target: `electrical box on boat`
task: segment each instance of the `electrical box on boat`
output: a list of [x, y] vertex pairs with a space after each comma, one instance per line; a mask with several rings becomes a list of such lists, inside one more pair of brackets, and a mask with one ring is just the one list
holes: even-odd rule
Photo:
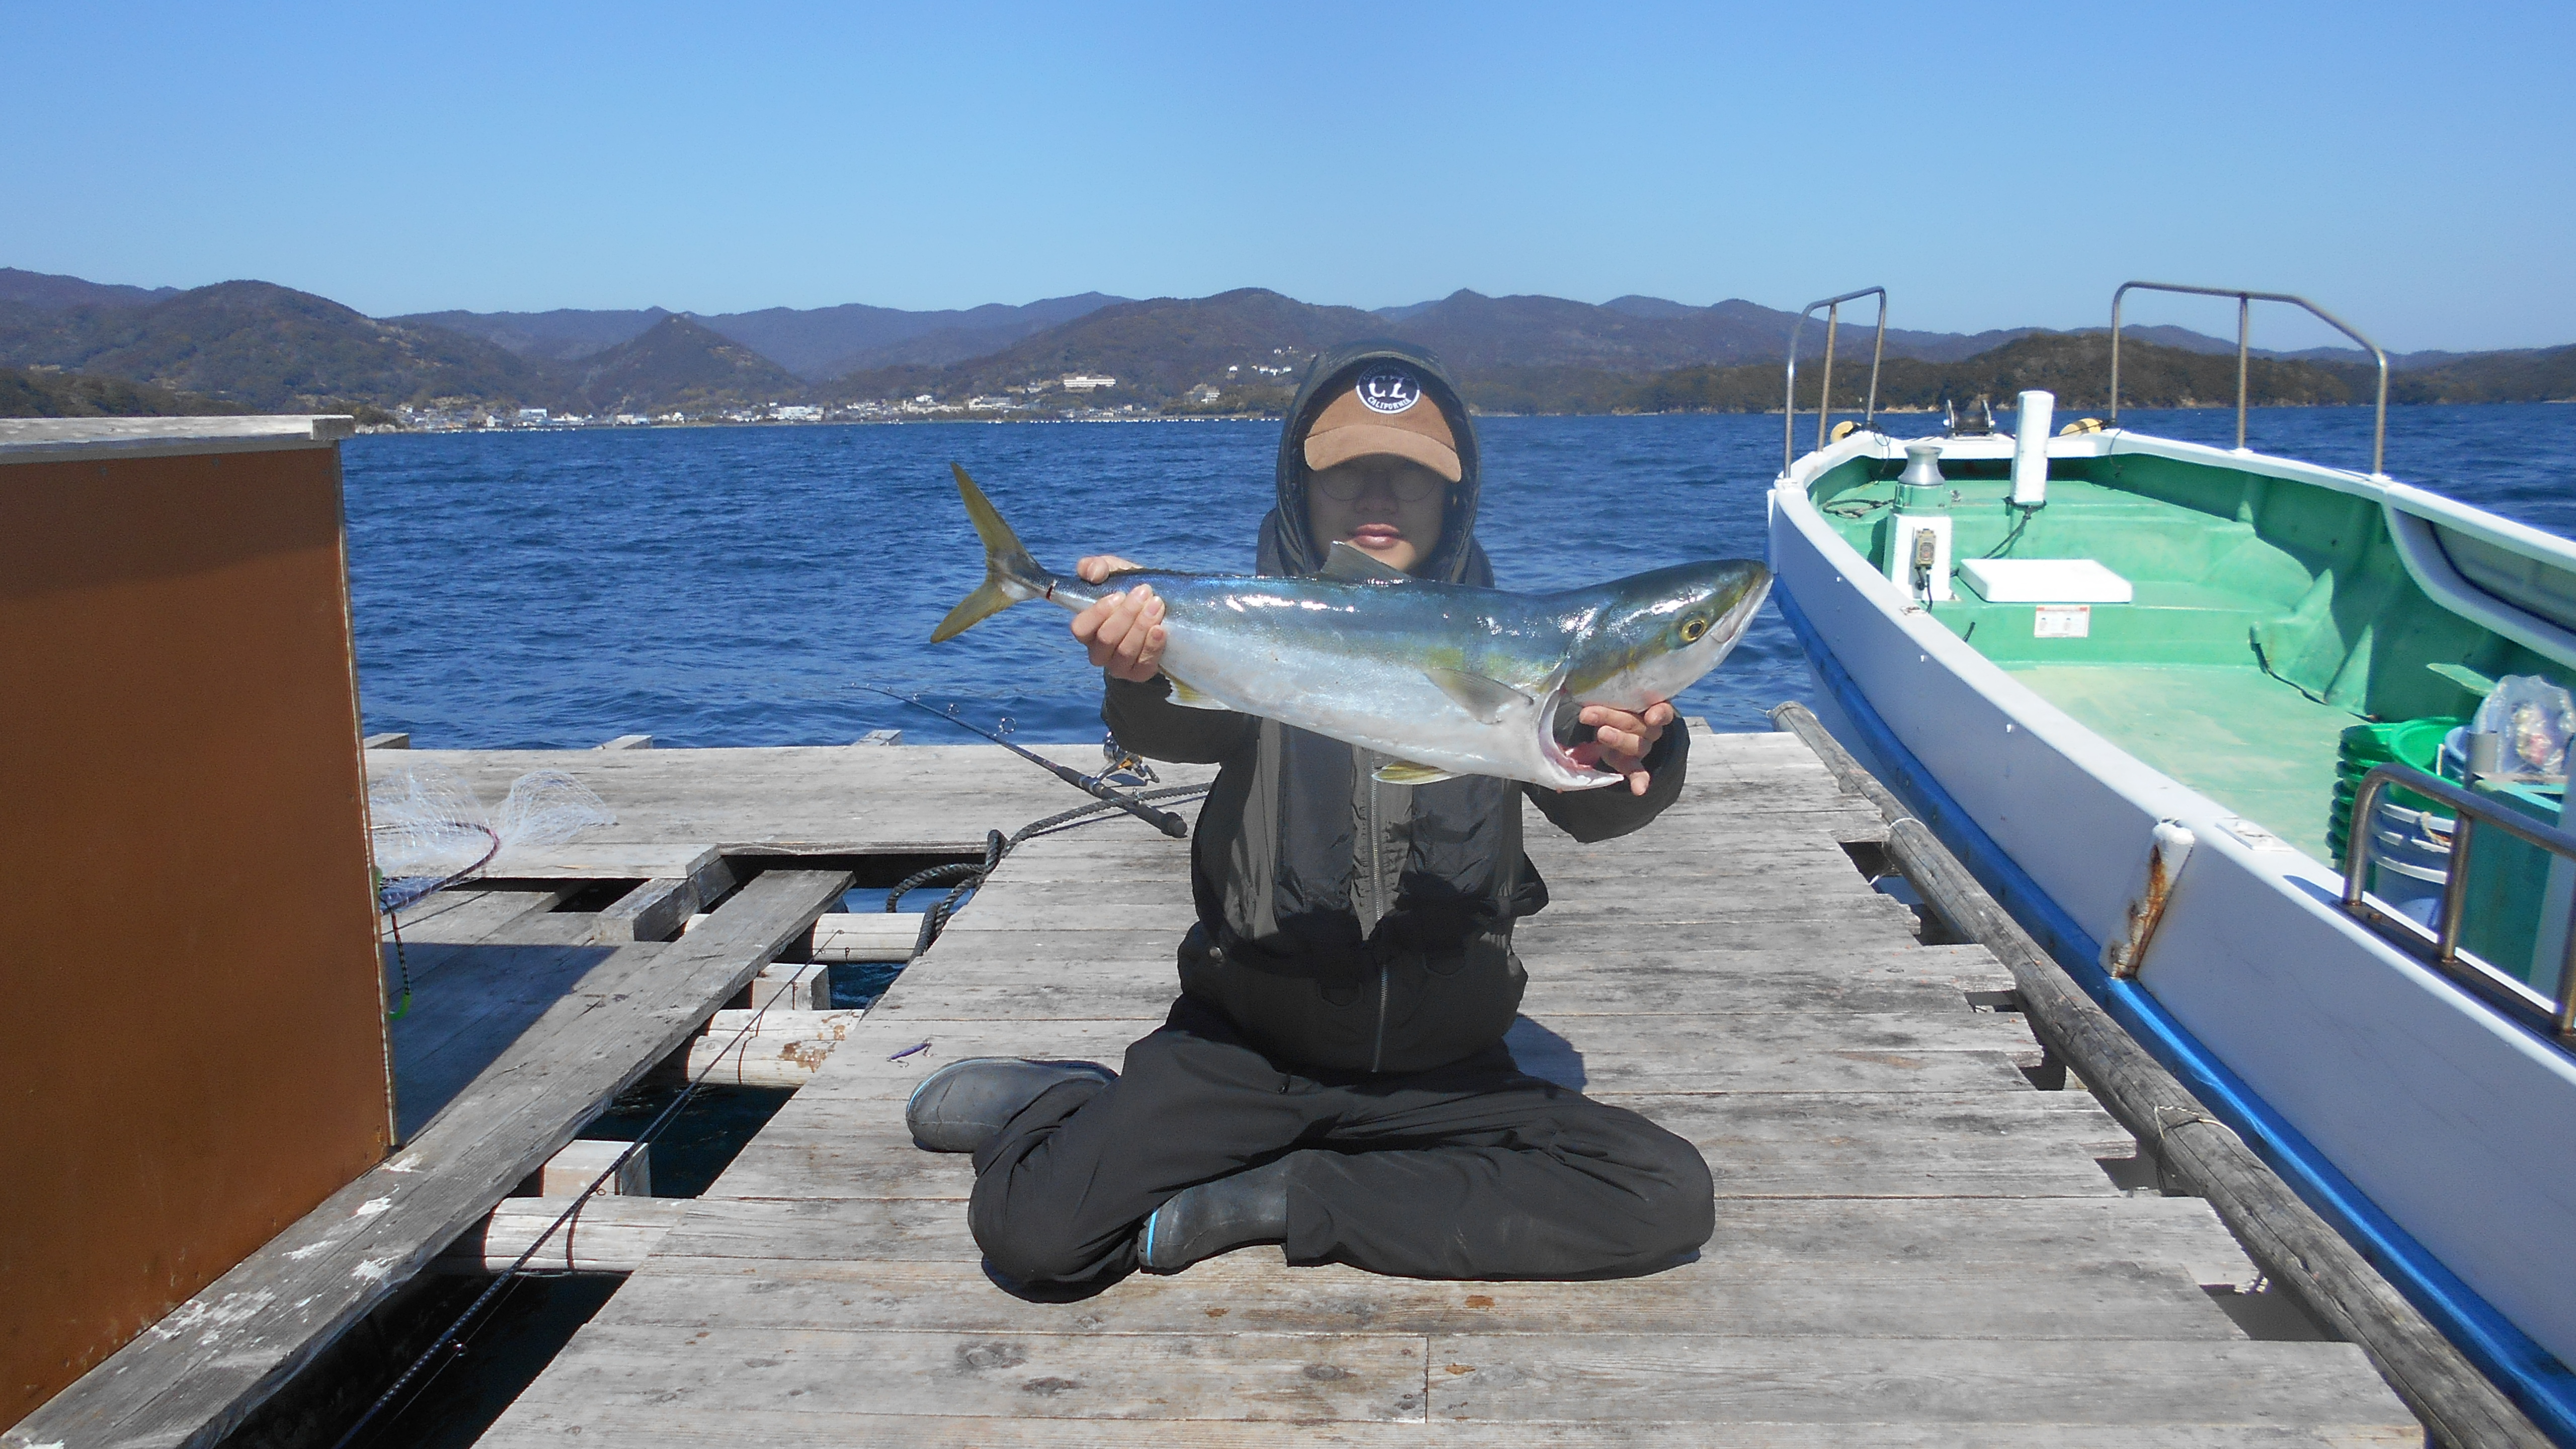
[[1960, 571], [1979, 596], [1991, 603], [2132, 603], [2133, 587], [2127, 580], [2094, 559], [1971, 559], [1960, 564]]
[[1917, 602], [1940, 603], [1956, 600], [1952, 584], [1953, 517], [1945, 513], [1899, 513], [1893, 517], [1886, 559], [1887, 576]]

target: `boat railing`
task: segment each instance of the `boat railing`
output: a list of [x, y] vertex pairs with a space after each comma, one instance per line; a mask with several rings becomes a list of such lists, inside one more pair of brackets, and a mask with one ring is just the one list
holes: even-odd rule
[[1886, 294], [1884, 287], [1871, 286], [1813, 302], [1803, 308], [1792, 330], [1786, 367], [1784, 419], [1784, 473], [1795, 462], [1795, 424], [1797, 413], [1795, 382], [1800, 343], [1805, 322], [1820, 308], [1827, 309], [1825, 347], [1821, 370], [1820, 401], [1816, 448], [1821, 449], [1827, 444], [1831, 408], [1830, 387], [1840, 305], [1873, 294], [1878, 299], [1872, 367], [1863, 420], [1864, 427], [1874, 420], [1875, 400], [1884, 350]]
[[[2370, 770], [2356, 793], [2341, 905], [2385, 938], [2410, 950], [2447, 976], [2520, 1020], [2557, 1038], [2562, 1045], [2576, 1045], [2576, 920], [2571, 920], [2554, 991], [2545, 995], [2462, 949], [2461, 940], [2469, 888], [2468, 860], [2473, 838], [2491, 829], [2549, 852], [2558, 859], [2576, 862], [2576, 834], [2544, 823], [2450, 781], [2401, 764], [2387, 763]], [[2433, 930], [2387, 909], [2366, 894], [2376, 850], [2375, 810], [2382, 793], [2397, 786], [2455, 811], [2443, 890]]]
[[2109, 422], [2116, 427], [2119, 414], [2119, 379], [2122, 301], [2130, 290], [2235, 298], [2240, 304], [2237, 355], [2236, 450], [2246, 449], [2250, 339], [2250, 302], [2258, 300], [2296, 305], [2346, 335], [2373, 355], [2378, 371], [2374, 443], [2371, 477], [2385, 480], [2384, 458], [2389, 369], [2385, 351], [2358, 330], [2306, 298], [2291, 294], [2133, 280], [2116, 289], [2112, 306], [2109, 399]]

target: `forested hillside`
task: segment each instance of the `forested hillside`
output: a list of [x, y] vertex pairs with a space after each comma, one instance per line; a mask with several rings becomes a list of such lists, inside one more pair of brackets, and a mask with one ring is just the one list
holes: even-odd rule
[[109, 416], [198, 416], [251, 411], [240, 405], [196, 394], [186, 394], [116, 378], [0, 366], [0, 418], [42, 418]]
[[[1702, 307], [1634, 295], [1598, 305], [1537, 296], [1488, 297], [1471, 291], [1378, 312], [1311, 304], [1255, 287], [1204, 297], [1128, 301], [1090, 293], [1021, 305], [915, 312], [859, 304], [701, 316], [667, 310], [429, 313], [378, 321], [323, 297], [245, 280], [175, 292], [0, 268], [0, 364], [108, 379], [267, 412], [416, 407], [455, 417], [534, 406], [577, 413], [734, 414], [792, 402], [858, 409], [858, 417], [944, 410], [1055, 416], [1067, 410], [1211, 415], [1269, 414], [1285, 407], [1308, 361], [1335, 345], [1377, 335], [1413, 341], [1444, 357], [1474, 407], [1513, 414], [1777, 409], [1794, 314], [1737, 299]], [[2071, 408], [2107, 405], [2107, 335], [2006, 329], [1974, 334], [1890, 330], [1879, 395], [1883, 406], [1915, 408], [2044, 386]], [[2576, 398], [2576, 347], [2398, 358], [2392, 402], [2507, 402]], [[2177, 327], [2133, 328], [2123, 346], [2123, 401], [2142, 406], [2233, 403], [2233, 345]], [[2367, 401], [2376, 376], [2349, 351], [2257, 356], [2248, 381], [2264, 405]], [[1870, 306], [1844, 330], [1834, 379], [1837, 409], [1858, 408], [1866, 388]], [[1821, 328], [1802, 336], [1802, 407], [1813, 407]], [[19, 405], [71, 393], [22, 380]], [[1115, 378], [1114, 385], [1067, 390], [1064, 378]]]

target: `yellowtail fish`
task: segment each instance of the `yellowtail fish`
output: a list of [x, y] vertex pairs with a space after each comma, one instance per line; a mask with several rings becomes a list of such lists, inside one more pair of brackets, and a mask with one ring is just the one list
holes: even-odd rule
[[960, 495], [986, 549], [987, 577], [932, 632], [939, 643], [1019, 601], [1048, 600], [1076, 612], [1109, 594], [1146, 584], [1164, 601], [1168, 643], [1160, 663], [1178, 704], [1266, 717], [1395, 758], [1375, 773], [1388, 784], [1424, 784], [1465, 774], [1498, 776], [1558, 789], [1598, 788], [1623, 777], [1578, 763], [1570, 753], [1582, 707], [1596, 703], [1635, 712], [1676, 695], [1721, 663], [1770, 591], [1771, 572], [1759, 561], [1723, 560], [1678, 564], [1594, 586], [1549, 594], [1524, 594], [1415, 579], [1339, 542], [1319, 575], [1300, 577], [1226, 576], [1147, 570], [1121, 572], [1096, 585], [1040, 567], [963, 468], [952, 465]]

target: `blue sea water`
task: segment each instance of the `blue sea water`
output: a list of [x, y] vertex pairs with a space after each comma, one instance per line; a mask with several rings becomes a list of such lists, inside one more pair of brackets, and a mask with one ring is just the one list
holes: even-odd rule
[[[1115, 551], [1156, 567], [1248, 571], [1256, 526], [1271, 500], [1277, 423], [1126, 424], [952, 424], [759, 427], [364, 436], [344, 445], [352, 592], [366, 730], [411, 732], [418, 748], [578, 747], [637, 731], [665, 746], [841, 744], [883, 727], [925, 744], [970, 737], [854, 684], [911, 690], [987, 725], [1007, 715], [1023, 740], [1097, 740], [1098, 682], [1052, 605], [1023, 605], [940, 647], [926, 643], [932, 624], [981, 579], [981, 553], [947, 476], [952, 458], [974, 473], [1041, 562], [1064, 569], [1081, 553]], [[1486, 496], [1479, 531], [1504, 587], [1542, 592], [1694, 558], [1763, 556], [1764, 495], [1781, 462], [1777, 415], [1483, 419]], [[2556, 533], [2576, 533], [2576, 406], [2392, 408], [2388, 471]], [[1723, 729], [1767, 729], [1766, 708], [1810, 689], [1800, 651], [1775, 609], [1767, 609], [1728, 662], [1678, 701]], [[2257, 450], [2366, 469], [2371, 415], [2364, 408], [2258, 409], [2248, 439]], [[2233, 443], [2231, 410], [2125, 413], [2124, 425], [2197, 441]], [[1931, 418], [1895, 417], [1892, 433], [1932, 432]]]

